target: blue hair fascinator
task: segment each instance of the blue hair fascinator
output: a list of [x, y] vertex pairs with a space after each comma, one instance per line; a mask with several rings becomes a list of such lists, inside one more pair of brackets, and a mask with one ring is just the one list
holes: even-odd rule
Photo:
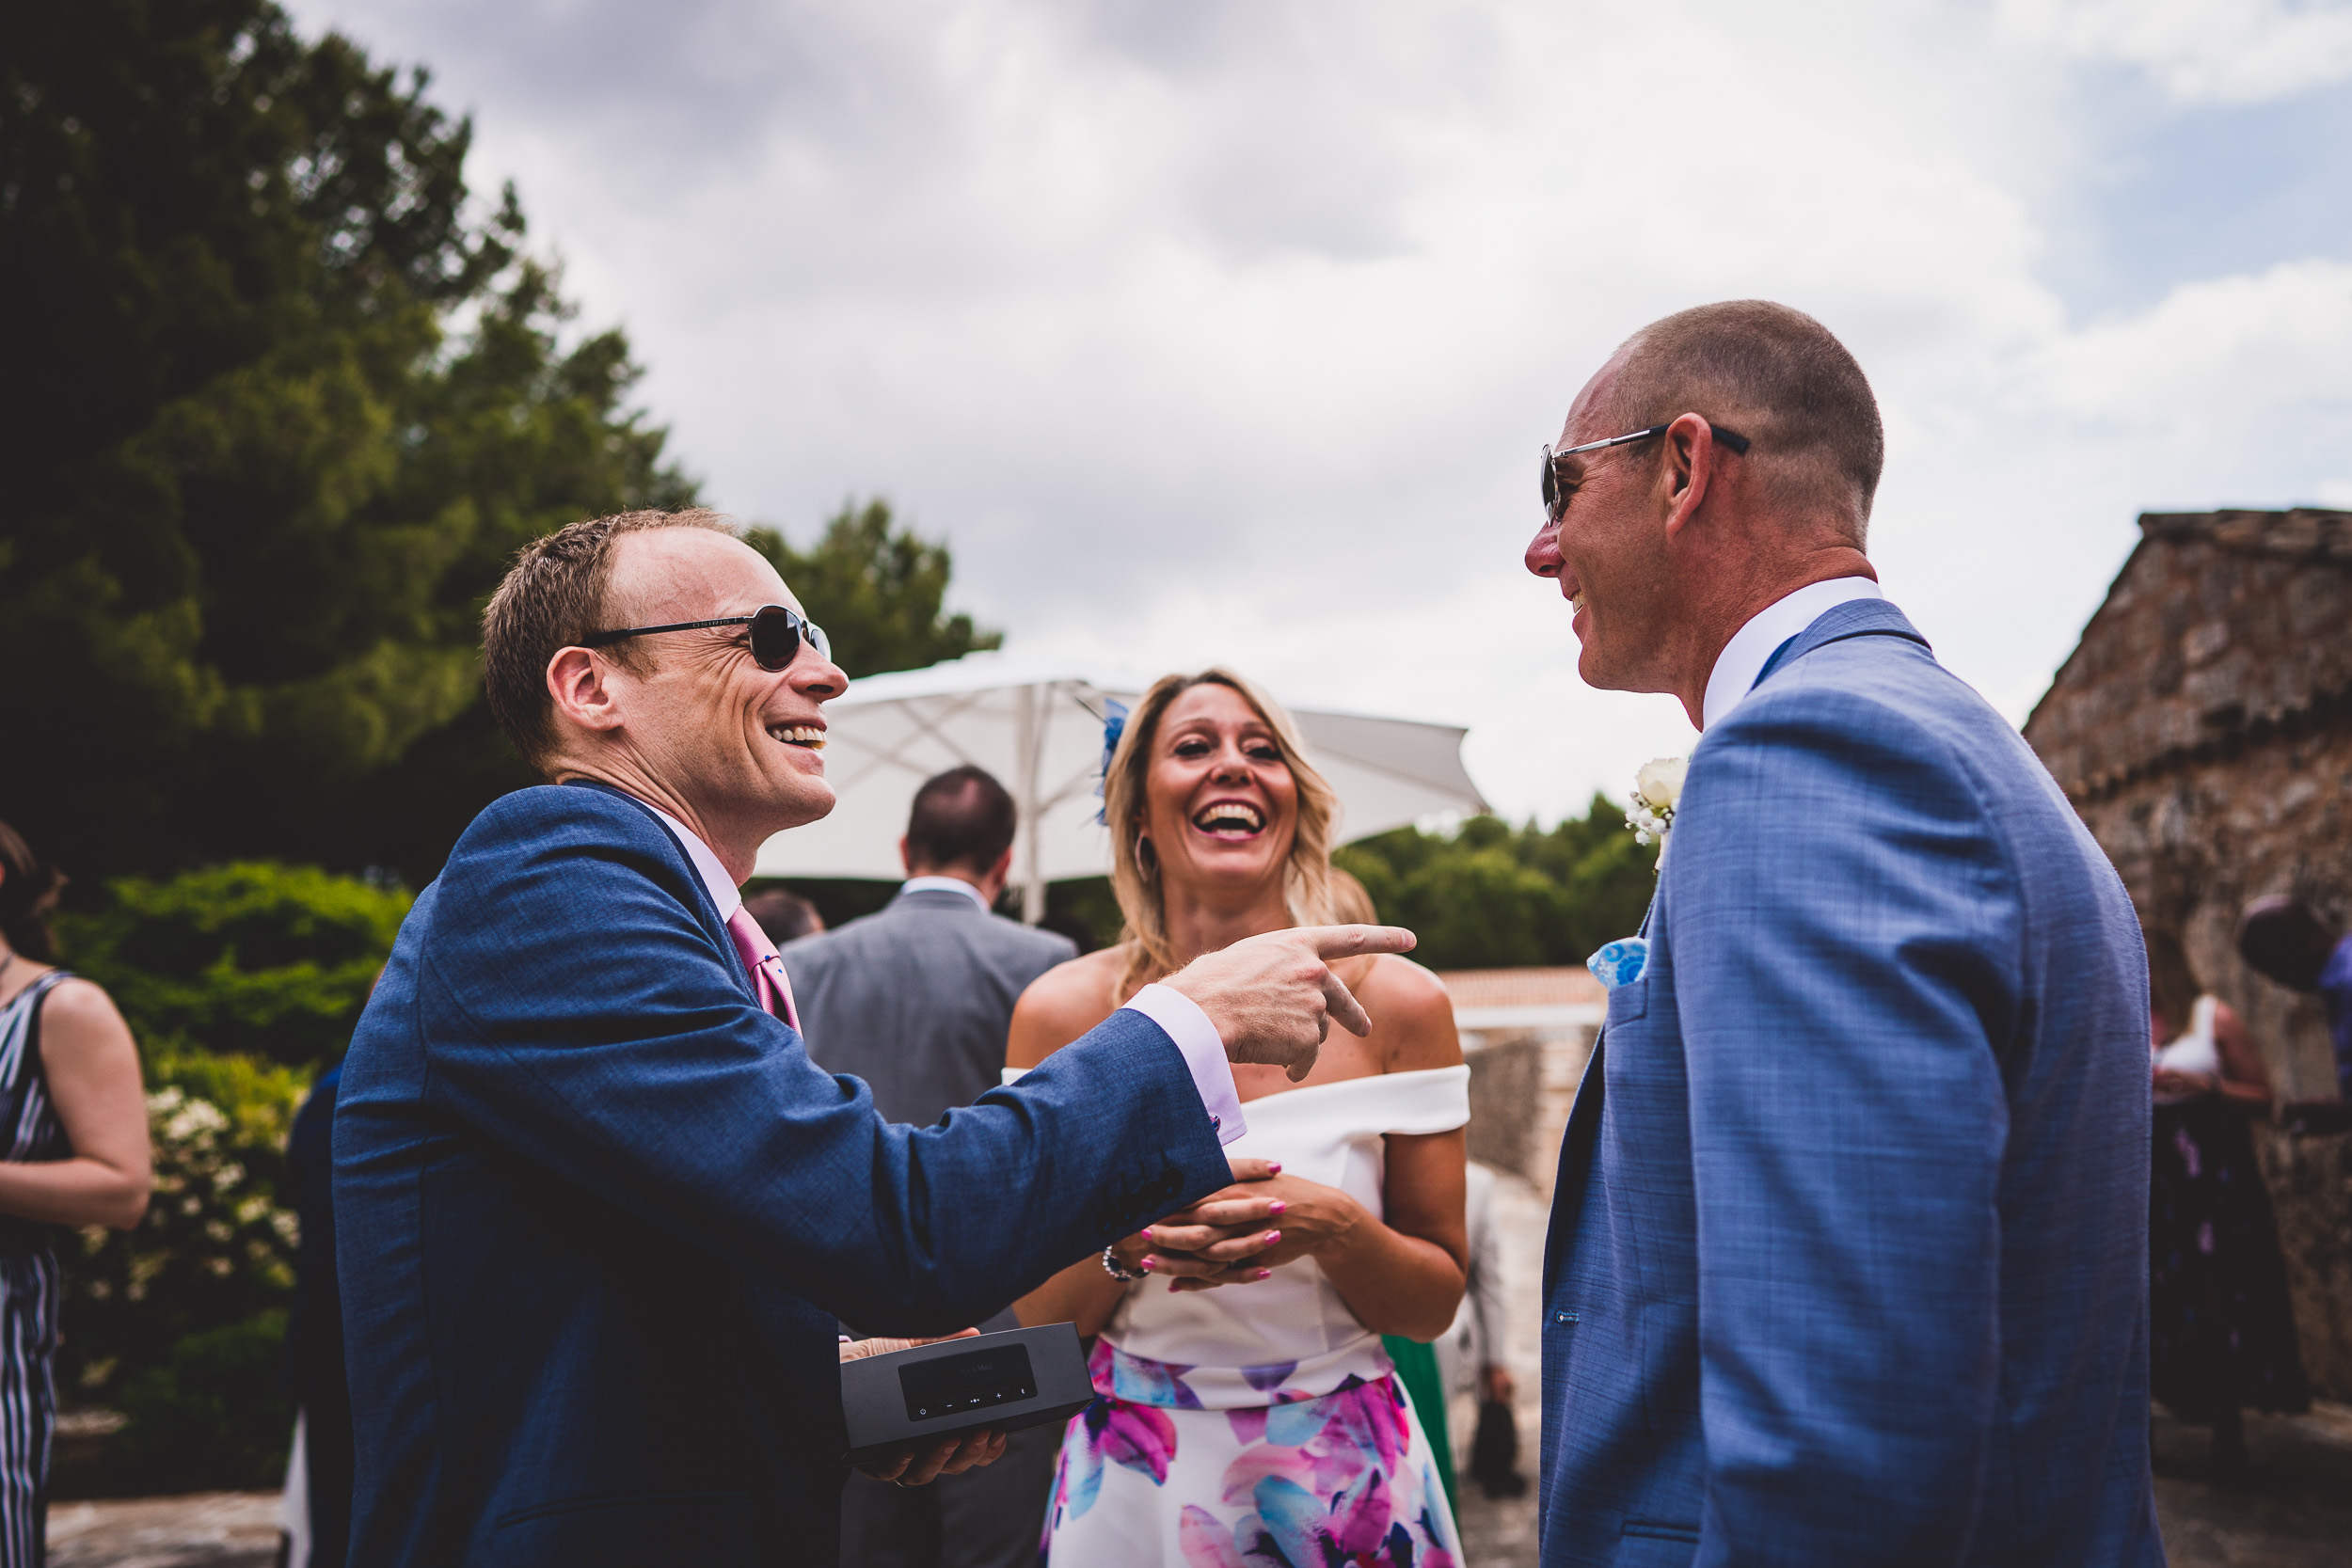
[[[1116, 750], [1122, 736], [1130, 709], [1126, 705], [1114, 699], [1104, 699], [1104, 739], [1100, 774], [1094, 792], [1098, 799], [1104, 799], [1107, 777]], [[1099, 808], [1095, 818], [1099, 825], [1107, 825], [1104, 808]]]

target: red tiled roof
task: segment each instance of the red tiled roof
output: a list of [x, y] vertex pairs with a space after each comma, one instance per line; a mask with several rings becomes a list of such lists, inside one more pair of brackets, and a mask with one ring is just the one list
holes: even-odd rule
[[1604, 989], [1589, 970], [1580, 967], [1498, 969], [1444, 972], [1439, 974], [1456, 1009], [1545, 1006], [1601, 1003], [1607, 998]]

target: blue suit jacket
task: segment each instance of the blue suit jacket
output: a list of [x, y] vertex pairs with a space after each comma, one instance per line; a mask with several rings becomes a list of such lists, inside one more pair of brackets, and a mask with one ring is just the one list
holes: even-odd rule
[[833, 1564], [841, 1455], [835, 1317], [894, 1334], [945, 1333], [986, 1318], [1060, 1267], [1230, 1180], [1228, 1164], [1180, 1053], [1157, 1025], [1125, 1011], [1025, 1079], [921, 1131], [882, 1121], [863, 1084], [812, 1067], [796, 1034], [763, 1011], [707, 892], [671, 832], [636, 801], [600, 787], [536, 787], [505, 797], [478, 816], [410, 914], [346, 1059], [335, 1126], [335, 1201], [358, 1472], [352, 1564]]
[[1564, 1144], [1545, 1275], [1542, 1562], [1565, 1564], [2161, 1564], [2147, 1449], [2148, 1032], [2144, 954], [2133, 911], [2116, 874], [2016, 731], [1936, 661], [1898, 610], [1870, 600], [1833, 608], [1783, 648], [1751, 694], [1695, 748], [1651, 918], [1646, 973], [1615, 990]]

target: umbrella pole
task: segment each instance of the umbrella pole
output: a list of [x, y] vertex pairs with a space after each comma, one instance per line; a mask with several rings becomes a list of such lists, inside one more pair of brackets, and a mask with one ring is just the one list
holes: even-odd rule
[[1044, 914], [1045, 888], [1041, 874], [1041, 828], [1039, 799], [1044, 689], [1034, 685], [1023, 687], [1018, 710], [1018, 812], [1024, 844], [1021, 878], [1023, 923], [1037, 926]]

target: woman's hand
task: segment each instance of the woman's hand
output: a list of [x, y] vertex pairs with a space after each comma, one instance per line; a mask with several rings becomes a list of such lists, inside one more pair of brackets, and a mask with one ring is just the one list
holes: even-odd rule
[[[1235, 1184], [1111, 1245], [1114, 1259], [1130, 1271], [1172, 1280], [1225, 1275], [1245, 1258], [1279, 1241], [1279, 1231], [1267, 1227], [1286, 1211], [1286, 1201], [1264, 1187], [1281, 1170], [1279, 1163], [1240, 1157], [1230, 1162]], [[1232, 1283], [1265, 1277], [1269, 1270], [1260, 1267], [1235, 1275]], [[1201, 1256], [1209, 1248], [1219, 1249], [1214, 1258]]]
[[1263, 1279], [1277, 1267], [1306, 1256], [1330, 1261], [1346, 1252], [1372, 1218], [1360, 1203], [1343, 1191], [1291, 1175], [1239, 1181], [1142, 1232], [1155, 1258], [1173, 1253], [1152, 1271], [1171, 1275], [1173, 1291], [1185, 1291]]

